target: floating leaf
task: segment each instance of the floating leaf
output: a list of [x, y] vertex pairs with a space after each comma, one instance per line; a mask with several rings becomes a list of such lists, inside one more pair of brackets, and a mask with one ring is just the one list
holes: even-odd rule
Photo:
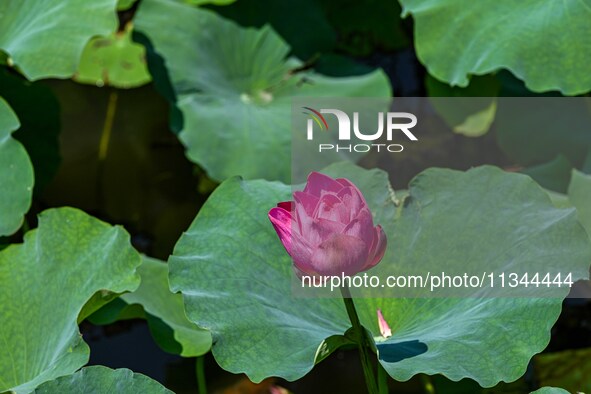
[[[164, 57], [177, 98], [177, 105], [183, 113], [184, 123], [180, 138], [187, 149], [186, 154], [190, 160], [204, 167], [213, 179], [222, 180], [234, 175], [241, 175], [247, 178], [261, 178], [286, 180], [290, 179], [291, 115], [291, 98], [295, 96], [321, 96], [338, 97], [357, 96], [390, 97], [390, 88], [387, 79], [381, 71], [358, 77], [338, 78], [323, 77], [312, 72], [293, 73], [293, 70], [302, 65], [298, 60], [285, 60], [290, 48], [269, 26], [259, 29], [243, 28], [208, 11], [167, 0], [147, 0], [142, 2], [134, 21], [137, 29], [149, 37], [157, 53]], [[169, 29], [161, 29], [171, 19], [176, 23]]]
[[142, 374], [134, 373], [128, 369], [119, 369], [115, 370], [101, 366], [90, 366], [82, 369], [72, 375], [61, 377], [57, 379], [43, 384], [34, 391], [35, 394], [61, 394], [65, 393], [80, 394], [110, 394], [114, 393], [137, 394], [174, 394], [172, 391], [168, 390], [159, 383]]
[[[204, 206], [187, 232], [181, 237], [169, 261], [171, 289], [183, 293], [188, 317], [197, 324], [210, 330], [214, 338], [213, 355], [223, 368], [235, 373], [244, 372], [256, 382], [272, 375], [294, 380], [310, 372], [325, 338], [344, 334], [349, 324], [342, 300], [338, 298], [316, 298], [296, 297], [292, 292], [292, 265], [267, 218], [267, 211], [277, 203], [290, 198], [291, 188], [278, 182], [246, 181], [233, 178], [219, 186]], [[367, 171], [346, 163], [330, 167], [326, 173], [351, 179], [364, 193], [376, 220], [387, 231], [389, 248], [384, 259], [370, 274], [399, 267], [465, 268], [468, 260], [472, 270], [502, 262], [507, 269], [552, 270], [558, 265], [573, 272], [573, 279], [587, 276], [591, 252], [588, 237], [578, 223], [572, 209], [562, 210], [554, 208], [544, 191], [527, 176], [507, 173], [492, 167], [484, 167], [465, 172], [436, 169], [423, 172], [411, 183], [408, 197], [397, 207], [386, 174], [378, 170]], [[492, 288], [475, 289], [467, 298], [359, 298], [355, 300], [362, 322], [376, 338], [380, 361], [391, 376], [398, 380], [407, 380], [418, 373], [443, 374], [454, 380], [470, 378], [489, 388], [502, 380], [513, 381], [523, 374], [532, 355], [544, 349], [550, 337], [550, 329], [560, 313], [562, 300], [567, 294], [568, 288], [552, 290], [552, 297], [544, 298], [548, 291], [531, 288], [531, 298], [495, 298]], [[376, 317], [376, 309], [381, 309], [394, 334], [386, 340], [381, 338]]]
[[504, 68], [508, 69], [519, 78], [524, 80], [529, 89], [537, 92], [559, 90], [568, 95], [577, 95], [591, 90], [591, 75], [586, 67], [591, 61], [591, 42], [588, 38], [589, 34], [588, 22], [591, 18], [591, 0], [572, 2], [549, 2], [541, 4], [534, 0], [528, 0], [516, 2], [491, 0], [472, 1], [468, 0], [401, 0], [404, 14], [412, 14], [415, 28], [415, 47], [419, 58], [431, 75], [452, 85], [467, 86], [471, 74], [480, 75]]
[[106, 37], [96, 37], [89, 41], [85, 48], [76, 74], [73, 78], [78, 82], [102, 86], [107, 85], [120, 88], [131, 88], [143, 85], [151, 81], [151, 77], [147, 69], [145, 47], [132, 41], [131, 36], [131, 24], [127, 24], [125, 31], [113, 33]]
[[9, 57], [8, 64], [16, 66], [29, 80], [52, 77], [63, 78], [69, 77], [75, 72], [84, 47], [91, 37], [99, 35], [107, 35], [117, 28], [117, 17], [115, 11], [117, 0], [48, 0], [44, 1], [30, 0], [5, 0], [0, 3], [0, 51], [6, 52]]
[[77, 318], [86, 302], [97, 292], [106, 291], [117, 293], [134, 290], [140, 283], [134, 269], [140, 264], [140, 257], [130, 245], [129, 236], [121, 227], [113, 227], [72, 208], [46, 210], [40, 215], [38, 228], [26, 234], [24, 244], [10, 246], [0, 252], [0, 313], [3, 317], [3, 322], [0, 326], [0, 336], [3, 340], [0, 355], [0, 392], [13, 391], [19, 394], [29, 392], [41, 383], [72, 373], [88, 362], [89, 349], [78, 331]]
[[0, 96], [0, 184], [2, 188], [0, 195], [0, 236], [13, 234], [22, 224], [24, 215], [30, 207], [33, 189], [34, 178], [32, 165], [25, 149], [18, 141], [11, 137], [11, 133], [21, 126], [18, 119], [8, 104]]

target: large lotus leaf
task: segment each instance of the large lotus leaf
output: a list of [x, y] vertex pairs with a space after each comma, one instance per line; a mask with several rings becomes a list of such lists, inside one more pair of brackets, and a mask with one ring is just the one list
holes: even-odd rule
[[78, 82], [102, 86], [106, 85], [121, 88], [131, 88], [140, 86], [150, 82], [151, 78], [147, 68], [145, 53], [145, 47], [132, 41], [131, 36], [131, 25], [127, 25], [126, 30], [113, 33], [106, 37], [96, 37], [89, 41], [84, 50], [77, 72], [73, 78]]
[[45, 383], [37, 388], [34, 392], [36, 394], [61, 394], [65, 393], [76, 394], [110, 394], [114, 393], [137, 394], [173, 394], [173, 392], [167, 389], [156, 381], [144, 375], [132, 371], [128, 369], [119, 369], [115, 370], [101, 366], [90, 366], [82, 369], [72, 375], [61, 377], [55, 380]]
[[0, 70], [0, 96], [4, 97], [17, 115], [21, 124], [19, 128], [12, 136], [23, 144], [30, 158], [34, 168], [35, 182], [34, 193], [36, 194], [44, 188], [51, 180], [57, 171], [60, 163], [60, 154], [59, 135], [61, 127], [60, 116], [60, 105], [52, 90], [40, 82], [31, 83], [22, 77], [6, 70]]
[[529, 89], [537, 91], [559, 90], [568, 95], [580, 94], [591, 90], [591, 77], [586, 66], [591, 60], [591, 41], [587, 39], [591, 33], [588, 22], [591, 18], [591, 0], [583, 0], [572, 2], [552, 2], [540, 3], [534, 0], [513, 1], [509, 0], [401, 0], [404, 14], [413, 14], [415, 26], [415, 45], [418, 57], [432, 75], [453, 85], [466, 86], [472, 73], [478, 75], [504, 68], [508, 69], [525, 82]]
[[125, 294], [120, 297], [131, 306], [138, 304], [142, 306], [147, 313], [160, 319], [172, 329], [174, 338], [182, 347], [180, 354], [185, 357], [193, 357], [202, 355], [211, 349], [211, 335], [208, 331], [201, 329], [186, 318], [181, 294], [173, 294], [169, 289], [168, 274], [168, 265], [158, 260], [145, 257], [138, 271], [141, 277], [141, 286], [134, 292]]
[[[277, 203], [290, 198], [291, 187], [276, 182], [244, 181], [233, 177], [219, 186], [206, 203], [189, 229], [180, 239], [169, 261], [171, 290], [183, 292], [187, 315], [192, 321], [212, 332], [214, 343], [212, 351], [219, 364], [231, 372], [246, 372], [255, 382], [272, 375], [292, 380], [299, 378], [312, 369], [324, 338], [343, 334], [350, 327], [342, 300], [335, 298], [315, 298], [297, 297], [292, 293], [292, 264], [268, 221], [267, 211]], [[379, 267], [420, 266], [423, 261], [445, 269], [470, 262], [479, 268], [501, 259], [509, 271], [517, 267], [537, 270], [559, 263], [579, 277], [587, 275], [591, 252], [588, 239], [571, 209], [555, 209], [544, 191], [527, 176], [507, 173], [492, 167], [482, 167], [464, 173], [450, 170], [426, 170], [411, 183], [409, 193], [401, 203], [393, 195], [385, 173], [377, 170], [367, 171], [348, 164], [330, 167], [327, 172], [349, 178], [362, 189], [378, 223], [383, 225], [389, 238], [389, 248]], [[363, 324], [378, 338], [376, 308], [382, 310], [394, 333], [390, 339], [377, 341], [380, 362], [394, 379], [406, 380], [418, 373], [443, 374], [452, 379], [471, 378], [486, 386], [492, 386], [502, 380], [515, 380], [524, 373], [530, 357], [544, 348], [550, 339], [550, 329], [560, 313], [562, 299], [569, 289], [558, 289], [552, 297], [542, 298], [537, 290], [531, 288], [531, 298], [494, 298], [491, 289], [486, 286], [466, 298], [359, 298], [355, 300]]]
[[[187, 149], [186, 153], [190, 160], [204, 167], [213, 179], [222, 180], [234, 175], [241, 175], [247, 178], [290, 179], [291, 117], [291, 99], [295, 96], [323, 96], [336, 97], [359, 96], [387, 97], [391, 94], [389, 84], [384, 74], [379, 71], [363, 76], [343, 78], [328, 78], [310, 72], [292, 73], [301, 63], [295, 60], [286, 61], [290, 48], [270, 27], [259, 29], [243, 28], [208, 11], [167, 0], [147, 0], [142, 3], [134, 20], [137, 29], [150, 38], [156, 52], [164, 57], [177, 98], [177, 104], [183, 114], [184, 123], [180, 138]], [[173, 19], [176, 23], [166, 30], [160, 27]]]
[[0, 326], [0, 337], [2, 344], [0, 355], [0, 392], [11, 390], [17, 393], [27, 393], [43, 382], [72, 373], [88, 362], [89, 349], [78, 331], [77, 318], [86, 302], [97, 292], [108, 291], [118, 293], [134, 290], [139, 284], [139, 278], [135, 271], [141, 260], [130, 244], [128, 235], [123, 228], [111, 226], [72, 208], [61, 208], [44, 211], [39, 217], [39, 227], [27, 233], [23, 244], [10, 246], [0, 252], [0, 314], [3, 320]]
[[5, 0], [0, 3], [0, 51], [6, 52], [9, 57], [8, 63], [17, 67], [30, 80], [52, 77], [65, 78], [71, 76], [75, 71], [84, 47], [90, 38], [97, 35], [107, 35], [117, 28], [116, 4], [118, 0], [48, 0], [44, 1], [30, 0]]
[[0, 195], [0, 236], [14, 233], [22, 224], [24, 215], [30, 207], [33, 189], [34, 177], [32, 164], [23, 146], [11, 136], [12, 132], [20, 127], [20, 122], [8, 104], [0, 96], [0, 187], [2, 191]]

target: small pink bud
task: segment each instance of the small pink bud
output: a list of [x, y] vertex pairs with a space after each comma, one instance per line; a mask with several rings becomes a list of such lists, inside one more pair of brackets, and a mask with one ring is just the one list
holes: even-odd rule
[[371, 212], [360, 190], [348, 180], [343, 178], [335, 179], [313, 171], [309, 176], [304, 190], [295, 192], [293, 202], [281, 202], [269, 212], [269, 218], [285, 248], [292, 258], [297, 275], [321, 276], [328, 275], [353, 275], [371, 268], [380, 262], [385, 252], [387, 242], [385, 233], [380, 225], [374, 226]]
[[381, 334], [384, 338], [388, 338], [392, 336], [392, 332], [382, 313], [380, 309], [378, 309], [377, 312], [379, 329]]
[[269, 394], [289, 394], [289, 391], [286, 389], [276, 385], [272, 385], [269, 390]]

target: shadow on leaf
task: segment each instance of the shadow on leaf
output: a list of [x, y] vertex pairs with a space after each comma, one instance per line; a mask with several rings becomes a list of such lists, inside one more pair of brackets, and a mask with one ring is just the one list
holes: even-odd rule
[[377, 344], [379, 359], [389, 363], [393, 363], [401, 361], [405, 359], [414, 357], [427, 352], [428, 348], [426, 344], [417, 340], [413, 340], [411, 341], [407, 341], [396, 343], [385, 343]]

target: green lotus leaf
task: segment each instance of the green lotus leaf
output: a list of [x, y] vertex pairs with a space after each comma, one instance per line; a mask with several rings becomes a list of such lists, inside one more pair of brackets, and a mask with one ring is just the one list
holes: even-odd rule
[[30, 0], [5, 0], [0, 3], [0, 51], [4, 51], [8, 56], [7, 64], [15, 66], [30, 80], [53, 77], [62, 78], [70, 77], [75, 71], [84, 48], [91, 37], [98, 35], [107, 35], [117, 28], [116, 0], [48, 0], [44, 1]]
[[524, 81], [529, 89], [537, 92], [558, 90], [568, 95], [577, 95], [591, 90], [591, 77], [586, 66], [591, 60], [591, 42], [588, 38], [590, 32], [588, 22], [591, 18], [591, 0], [572, 2], [550, 2], [542, 4], [533, 0], [515, 2], [508, 0], [499, 1], [495, 0], [401, 0], [404, 15], [412, 14], [415, 28], [415, 47], [419, 58], [433, 76], [452, 85], [467, 86], [471, 75], [481, 75], [505, 68]]
[[0, 184], [2, 188], [0, 195], [0, 236], [12, 234], [19, 229], [23, 222], [24, 215], [28, 210], [31, 204], [34, 180], [33, 167], [25, 149], [20, 142], [11, 137], [11, 133], [20, 127], [19, 120], [7, 103], [0, 96]]
[[[293, 72], [303, 64], [295, 59], [285, 59], [291, 49], [268, 25], [260, 29], [243, 28], [208, 11], [167, 0], [148, 0], [143, 1], [134, 20], [136, 28], [150, 39], [156, 52], [164, 58], [184, 121], [180, 136], [190, 160], [204, 167], [213, 179], [222, 180], [235, 175], [251, 178], [276, 179], [286, 181], [290, 178], [291, 125], [291, 99], [296, 96], [313, 96], [346, 97], [350, 96], [389, 97], [391, 93], [387, 77], [380, 71], [359, 77], [333, 78], [321, 76], [312, 72]], [[173, 19], [176, 23], [167, 30], [160, 27]]]
[[114, 370], [103, 366], [93, 366], [84, 368], [77, 372], [68, 376], [64, 376], [52, 381], [44, 383], [33, 392], [36, 394], [61, 394], [65, 393], [78, 394], [110, 394], [114, 393], [137, 394], [175, 394], [156, 381], [142, 374], [135, 373], [128, 369], [118, 369]]
[[78, 82], [102, 86], [106, 85], [121, 88], [129, 88], [138, 87], [151, 81], [151, 77], [147, 68], [145, 53], [145, 47], [132, 41], [131, 36], [131, 24], [124, 31], [113, 33], [105, 37], [96, 37], [89, 41], [84, 50], [77, 72], [73, 78]]
[[569, 392], [561, 388], [551, 387], [544, 387], [530, 393], [531, 394], [570, 394]]
[[[350, 326], [342, 299], [325, 297], [298, 297], [293, 294], [292, 264], [267, 218], [267, 211], [278, 202], [290, 199], [292, 187], [276, 182], [232, 178], [220, 185], [202, 208], [192, 225], [179, 241], [169, 261], [171, 290], [182, 291], [188, 318], [213, 333], [213, 356], [223, 368], [235, 373], [244, 372], [255, 382], [271, 375], [297, 380], [311, 370], [327, 338], [344, 334]], [[493, 167], [481, 167], [465, 172], [441, 169], [426, 170], [412, 181], [407, 195], [402, 202], [393, 195], [386, 174], [378, 170], [366, 171], [347, 163], [329, 168], [328, 173], [349, 178], [361, 188], [372, 210], [376, 222], [382, 224], [388, 236], [388, 249], [383, 261], [371, 273], [386, 273], [401, 267], [438, 267], [446, 270], [465, 269], [468, 260], [472, 269], [498, 263], [506, 264], [506, 269], [554, 269], [557, 265], [573, 271], [573, 279], [587, 277], [591, 251], [588, 237], [578, 223], [573, 209], [555, 209], [544, 191], [527, 176], [505, 172]], [[568, 288], [553, 289], [549, 298], [544, 290], [531, 288], [530, 298], [495, 297], [491, 288], [485, 286], [462, 298], [357, 298], [355, 302], [363, 325], [375, 335], [379, 361], [393, 378], [404, 381], [419, 373], [443, 374], [453, 380], [470, 378], [489, 388], [502, 380], [514, 381], [524, 373], [531, 357], [545, 348], [550, 338], [550, 329], [560, 313], [562, 299], [568, 294]], [[386, 340], [379, 335], [376, 313], [379, 307], [395, 334]]]
[[174, 339], [181, 345], [182, 349], [179, 354], [185, 357], [193, 357], [203, 355], [211, 349], [211, 335], [208, 331], [201, 329], [186, 318], [181, 294], [173, 294], [169, 289], [168, 276], [168, 265], [158, 260], [143, 256], [143, 261], [138, 270], [141, 277], [141, 285], [136, 291], [122, 295], [121, 299], [131, 307], [137, 304], [142, 306], [147, 313], [161, 320], [173, 330]]
[[134, 272], [141, 261], [136, 251], [131, 247], [128, 234], [120, 227], [113, 227], [73, 208], [61, 208], [44, 211], [39, 217], [39, 227], [27, 233], [23, 244], [12, 245], [0, 252], [0, 315], [4, 317], [0, 329], [2, 348], [0, 355], [0, 392], [13, 391], [19, 394], [29, 392], [42, 383], [74, 372], [89, 361], [89, 349], [78, 331], [77, 319], [84, 305], [97, 292], [107, 292], [119, 293], [135, 290], [139, 284], [139, 276]]

